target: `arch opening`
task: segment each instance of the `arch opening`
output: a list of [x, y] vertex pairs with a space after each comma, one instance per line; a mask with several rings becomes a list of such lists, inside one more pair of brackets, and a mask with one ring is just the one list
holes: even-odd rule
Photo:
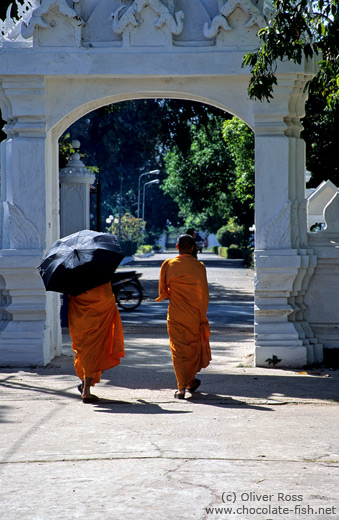
[[[93, 157], [86, 164], [90, 165], [95, 164], [99, 171], [101, 184], [104, 180], [104, 189], [111, 189], [119, 197], [121, 177], [124, 177], [123, 186], [125, 192], [130, 184], [135, 196], [127, 210], [134, 215], [138, 213], [136, 205], [137, 180], [141, 172], [158, 168], [163, 172], [166, 168], [166, 157], [176, 145], [178, 154], [185, 160], [192, 160], [188, 157], [184, 158], [183, 150], [187, 156], [187, 147], [192, 146], [193, 139], [192, 126], [202, 125], [206, 130], [206, 137], [213, 132], [219, 131], [218, 136], [213, 136], [214, 142], [218, 137], [221, 146], [217, 149], [216, 143], [206, 142], [205, 146], [211, 145], [210, 154], [219, 154], [212, 165], [206, 162], [202, 165], [206, 171], [201, 173], [202, 180], [198, 179], [197, 183], [202, 194], [205, 188], [201, 183], [208, 178], [208, 169], [213, 179], [213, 168], [218, 176], [217, 182], [221, 183], [222, 167], [225, 171], [225, 178], [229, 177], [229, 184], [234, 186], [235, 182], [230, 173], [230, 169], [235, 167], [229, 151], [222, 135], [222, 124], [231, 118], [230, 114], [212, 105], [185, 99], [169, 99], [143, 98], [112, 105], [99, 105], [103, 108], [91, 112], [79, 119], [67, 129], [64, 135], [70, 132], [71, 138], [81, 141], [82, 151]], [[115, 178], [110, 185], [105, 184], [105, 175]], [[102, 226], [113, 210], [103, 217]], [[253, 219], [249, 218], [248, 226], [253, 226]], [[187, 190], [188, 196], [195, 189], [193, 184], [191, 190]], [[141, 133], [143, 137], [139, 139], [134, 132]], [[251, 214], [251, 204], [245, 210]], [[120, 122], [124, 116], [126, 120], [126, 125]], [[200, 137], [195, 135], [196, 145]], [[223, 183], [225, 191], [230, 189]], [[203, 212], [205, 208], [201, 207], [198, 212]], [[220, 220], [219, 228], [225, 223]], [[207, 131], [207, 122], [211, 128]], [[213, 231], [217, 230], [215, 223]]]

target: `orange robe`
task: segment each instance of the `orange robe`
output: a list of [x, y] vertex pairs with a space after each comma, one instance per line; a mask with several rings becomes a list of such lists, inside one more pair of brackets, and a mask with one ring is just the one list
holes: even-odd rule
[[169, 297], [170, 302], [168, 307], [167, 324], [172, 358], [179, 389], [183, 389], [189, 386], [197, 373], [208, 366], [211, 359], [211, 352], [209, 343], [210, 331], [207, 316], [208, 303], [209, 299], [208, 286], [205, 266], [190, 254], [184, 254], [165, 261], [161, 266], [159, 285], [159, 297], [155, 300], [159, 302]]
[[121, 319], [110, 283], [107, 283], [83, 293], [75, 297], [70, 296], [68, 313], [70, 334], [72, 339], [72, 347], [75, 353], [74, 365], [77, 376], [83, 381], [85, 377], [93, 378], [92, 385], [99, 382], [103, 371], [118, 365], [121, 357], [124, 357], [124, 340]]

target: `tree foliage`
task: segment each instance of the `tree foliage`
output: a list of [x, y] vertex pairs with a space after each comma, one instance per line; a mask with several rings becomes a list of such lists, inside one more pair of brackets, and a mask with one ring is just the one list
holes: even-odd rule
[[[186, 225], [209, 230], [214, 233], [231, 218], [235, 216], [240, 224], [245, 224], [246, 228], [253, 223], [253, 178], [248, 188], [252, 195], [246, 196], [246, 177], [248, 181], [253, 173], [253, 167], [250, 174], [241, 170], [239, 155], [241, 154], [237, 145], [237, 139], [242, 144], [244, 152], [251, 139], [243, 137], [243, 129], [245, 128], [246, 136], [248, 131], [246, 126], [238, 120], [232, 125], [232, 120], [228, 122], [229, 115], [224, 113], [217, 115], [211, 114], [208, 120], [191, 126], [191, 140], [189, 148], [184, 150], [175, 145], [166, 155], [165, 163], [168, 176], [163, 185], [163, 189], [178, 203]], [[223, 125], [229, 123], [229, 128], [226, 142], [223, 137]], [[246, 168], [245, 162], [242, 166]]]
[[306, 0], [273, 0], [273, 12], [269, 24], [259, 31], [260, 48], [245, 55], [243, 65], [249, 66], [252, 74], [249, 87], [249, 97], [268, 101], [274, 96], [274, 86], [277, 82], [276, 74], [279, 61], [289, 60], [300, 64], [304, 58], [314, 58], [318, 63], [318, 73], [308, 85], [308, 100], [306, 104], [306, 115], [303, 121], [304, 131], [302, 135], [306, 142], [306, 165], [312, 176], [308, 187], [317, 187], [321, 181], [329, 179], [339, 186], [339, 172], [337, 156], [337, 145], [339, 132], [339, 0], [317, 0], [310, 2]]
[[187, 226], [193, 226], [197, 228], [205, 228], [215, 232], [229, 216], [234, 183], [233, 169], [234, 165], [227, 148], [222, 138], [221, 129], [223, 116], [211, 116], [207, 122], [192, 125], [190, 129], [190, 146], [185, 149], [176, 145], [165, 155], [165, 163], [168, 176], [163, 183], [163, 188], [177, 203]]
[[249, 66], [252, 74], [249, 87], [249, 96], [261, 100], [268, 100], [273, 97], [273, 89], [277, 82], [276, 75], [277, 65], [280, 60], [289, 60], [299, 64], [305, 59], [317, 56], [319, 60], [319, 70], [314, 82], [322, 86], [323, 93], [329, 104], [337, 103], [338, 99], [339, 79], [339, 65], [338, 61], [339, 39], [339, 0], [317, 0], [310, 2], [306, 0], [273, 0], [273, 12], [269, 24], [260, 30], [258, 34], [261, 44], [257, 50], [248, 53], [244, 58], [243, 65]]
[[224, 121], [222, 131], [223, 138], [227, 144], [230, 153], [235, 165], [235, 181], [234, 190], [240, 202], [249, 206], [249, 208], [254, 209], [254, 195], [255, 173], [254, 138], [253, 131], [242, 121], [235, 117], [230, 120]]
[[312, 175], [307, 187], [312, 187], [316, 188], [323, 180], [330, 180], [337, 186], [339, 186], [338, 137], [339, 139], [339, 103], [329, 107], [326, 97], [322, 95], [322, 90], [313, 84], [310, 89], [309, 98], [306, 104], [306, 115], [303, 121], [304, 130], [302, 136], [306, 142], [306, 163], [307, 169]]

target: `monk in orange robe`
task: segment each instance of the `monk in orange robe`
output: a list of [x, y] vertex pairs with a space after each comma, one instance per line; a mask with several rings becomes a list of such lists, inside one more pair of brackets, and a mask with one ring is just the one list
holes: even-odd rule
[[179, 237], [177, 245], [179, 255], [175, 258], [166, 260], [161, 267], [159, 285], [159, 297], [155, 300], [159, 302], [169, 297], [169, 303], [167, 319], [167, 325], [173, 364], [179, 390], [173, 396], [179, 399], [184, 399], [186, 390], [193, 394], [200, 384], [200, 380], [195, 377], [198, 372], [209, 365], [211, 358], [211, 352], [209, 342], [210, 333], [207, 315], [209, 296], [205, 266], [192, 256], [195, 244], [194, 238], [186, 234]]
[[75, 353], [74, 365], [76, 373], [82, 382], [78, 387], [84, 403], [97, 402], [99, 398], [91, 393], [91, 387], [100, 382], [102, 371], [107, 370], [120, 364], [120, 357], [124, 357], [124, 339], [121, 319], [110, 283], [96, 287], [77, 296], [70, 296], [68, 311], [69, 329], [72, 340], [72, 347]]

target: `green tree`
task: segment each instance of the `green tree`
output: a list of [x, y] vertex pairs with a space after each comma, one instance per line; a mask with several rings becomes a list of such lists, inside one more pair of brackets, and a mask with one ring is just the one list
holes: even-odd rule
[[339, 186], [338, 138], [339, 136], [339, 104], [337, 103], [331, 106], [327, 103], [326, 97], [322, 95], [322, 89], [313, 83], [310, 87], [309, 97], [306, 103], [306, 115], [302, 122], [304, 127], [302, 136], [306, 142], [306, 163], [307, 169], [312, 175], [307, 187], [312, 187], [316, 188], [323, 180], [330, 180], [337, 186]]
[[199, 228], [206, 228], [213, 232], [217, 230], [231, 215], [233, 207], [235, 177], [234, 172], [234, 164], [227, 147], [222, 138], [221, 128], [224, 119], [222, 115], [210, 115], [209, 120], [200, 125], [192, 124], [190, 128], [190, 146], [185, 150], [176, 145], [166, 154], [165, 159], [166, 170], [168, 175], [163, 184], [163, 188], [178, 204], [186, 224]]
[[253, 133], [243, 122], [236, 118], [228, 119], [228, 114], [220, 114], [216, 116], [211, 114], [207, 123], [191, 126], [191, 144], [186, 154], [177, 146], [167, 153], [165, 160], [168, 176], [162, 187], [178, 202], [187, 227], [205, 228], [214, 233], [234, 217], [239, 225], [243, 225], [246, 233], [254, 218], [254, 142]]
[[250, 97], [268, 101], [272, 98], [277, 80], [276, 73], [279, 61], [289, 60], [300, 64], [303, 59], [314, 57], [318, 62], [318, 73], [308, 85], [309, 96], [306, 105], [306, 115], [303, 121], [304, 129], [302, 136], [305, 140], [307, 152], [306, 159], [307, 168], [312, 175], [309, 187], [315, 187], [323, 180], [329, 179], [339, 185], [339, 170], [337, 158], [337, 144], [339, 132], [339, 25], [339, 0], [317, 0], [310, 2], [306, 0], [273, 0], [273, 10], [269, 24], [258, 32], [261, 47], [245, 56], [243, 65], [249, 65], [252, 75], [249, 87]]
[[253, 131], [242, 121], [235, 117], [230, 120], [224, 121], [222, 130], [222, 134], [230, 152], [235, 165], [235, 177], [236, 177], [234, 189], [237, 196], [241, 203], [247, 205], [249, 209], [254, 209], [254, 195], [255, 173], [254, 138]]
[[268, 25], [260, 30], [258, 34], [261, 45], [257, 50], [250, 52], [245, 56], [243, 64], [249, 66], [252, 74], [249, 89], [250, 96], [263, 100], [268, 100], [273, 97], [273, 88], [277, 81], [276, 75], [277, 65], [280, 60], [289, 60], [300, 64], [304, 58], [310, 58], [315, 55], [319, 57], [319, 71], [313, 81], [322, 86], [322, 95], [326, 97], [329, 104], [337, 103], [338, 99], [339, 79], [339, 64], [338, 60], [339, 42], [339, 2], [335, 0], [317, 0], [310, 2], [306, 0], [273, 0], [273, 11]]

